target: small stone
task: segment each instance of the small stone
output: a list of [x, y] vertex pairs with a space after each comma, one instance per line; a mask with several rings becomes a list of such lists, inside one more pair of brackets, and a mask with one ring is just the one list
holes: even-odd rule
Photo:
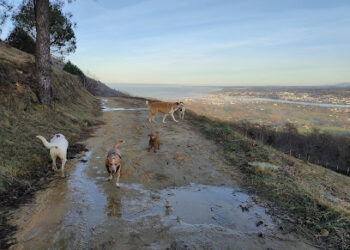
[[256, 227], [258, 227], [263, 224], [263, 221], [259, 221], [258, 223], [257, 221]]
[[166, 205], [164, 206], [168, 209], [172, 207], [171, 206], [168, 200], [166, 200]]
[[114, 240], [110, 240], [109, 243], [111, 246], [116, 244], [116, 241]]
[[321, 232], [322, 236], [327, 237], [329, 236], [329, 231], [325, 229], [322, 229]]

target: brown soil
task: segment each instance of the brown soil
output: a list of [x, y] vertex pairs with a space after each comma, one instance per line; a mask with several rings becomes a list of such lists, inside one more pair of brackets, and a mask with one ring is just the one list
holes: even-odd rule
[[[239, 170], [225, 161], [222, 150], [211, 141], [204, 138], [195, 128], [185, 121], [175, 123], [169, 117], [166, 124], [162, 124], [160, 116], [155, 118], [160, 122], [149, 124], [147, 118], [150, 112], [141, 110], [103, 112], [103, 123], [91, 138], [84, 141], [89, 151], [83, 154], [80, 160], [76, 159], [69, 161], [67, 178], [61, 180], [58, 176], [47, 189], [38, 192], [33, 202], [21, 207], [12, 213], [11, 224], [18, 227], [14, 249], [45, 249], [49, 248], [66, 249], [243, 249], [314, 249], [307, 241], [298, 235], [284, 232], [279, 221], [268, 213], [265, 202], [257, 197], [249, 195], [239, 187], [243, 178]], [[122, 162], [121, 189], [107, 181], [107, 175], [104, 164], [106, 153], [119, 138], [126, 142], [120, 146]], [[144, 107], [144, 102], [136, 99], [118, 98], [109, 98], [108, 107]], [[147, 151], [149, 132], [160, 131], [161, 149], [156, 153]]]

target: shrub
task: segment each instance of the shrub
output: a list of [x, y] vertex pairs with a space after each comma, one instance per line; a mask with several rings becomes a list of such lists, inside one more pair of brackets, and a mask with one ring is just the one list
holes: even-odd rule
[[77, 75], [83, 77], [84, 75], [84, 74], [77, 66], [73, 64], [69, 61], [64, 65], [63, 70], [74, 75]]
[[15, 27], [13, 31], [11, 32], [6, 41], [7, 41], [9, 45], [23, 51], [31, 54], [35, 54], [35, 50], [36, 44], [34, 40], [22, 29], [19, 27]]

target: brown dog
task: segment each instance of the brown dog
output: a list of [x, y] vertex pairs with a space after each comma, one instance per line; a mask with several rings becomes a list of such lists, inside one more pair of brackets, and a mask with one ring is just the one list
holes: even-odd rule
[[123, 142], [123, 140], [119, 140], [109, 152], [108, 152], [106, 161], [105, 163], [107, 171], [109, 174], [109, 178], [110, 182], [113, 178], [114, 173], [116, 176], [116, 186], [119, 187], [120, 187], [119, 182], [121, 167], [121, 154], [118, 148], [118, 146], [122, 144]]
[[156, 102], [149, 104], [148, 100], [147, 102], [146, 100], [146, 105], [147, 105], [151, 112], [150, 116], [149, 117], [149, 122], [153, 122], [152, 121], [156, 122], [154, 119], [158, 112], [160, 112], [164, 114], [163, 119], [163, 123], [165, 123], [165, 120], [168, 114], [170, 114], [172, 118], [175, 122], [178, 122], [175, 118], [173, 114], [175, 111], [179, 109], [180, 105], [180, 103], [178, 102]]
[[149, 146], [148, 151], [149, 153], [152, 148], [153, 146], [154, 148], [154, 152], [156, 153], [157, 148], [158, 150], [160, 149], [159, 132], [157, 131], [154, 133], [152, 133], [148, 135], [150, 137], [149, 142]]

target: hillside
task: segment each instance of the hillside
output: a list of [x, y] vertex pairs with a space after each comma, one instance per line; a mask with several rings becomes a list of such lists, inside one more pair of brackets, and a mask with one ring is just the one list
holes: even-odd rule
[[105, 84], [101, 82], [86, 76], [85, 77], [85, 83], [87, 90], [95, 96], [114, 97], [125, 97], [129, 95], [127, 94], [122, 92], [111, 88], [109, 87]]
[[35, 136], [41, 134], [49, 140], [54, 133], [64, 133], [71, 144], [70, 152], [74, 148], [74, 144], [81, 139], [82, 135], [94, 124], [96, 117], [100, 114], [99, 101], [84, 88], [79, 78], [54, 67], [52, 73], [53, 103], [51, 109], [39, 104], [36, 92], [34, 75], [35, 65], [34, 57], [0, 42], [0, 139], [0, 189], [1, 203], [16, 202], [23, 194], [35, 189], [35, 184], [41, 185], [47, 181], [52, 173], [48, 166], [49, 158], [47, 150]]

